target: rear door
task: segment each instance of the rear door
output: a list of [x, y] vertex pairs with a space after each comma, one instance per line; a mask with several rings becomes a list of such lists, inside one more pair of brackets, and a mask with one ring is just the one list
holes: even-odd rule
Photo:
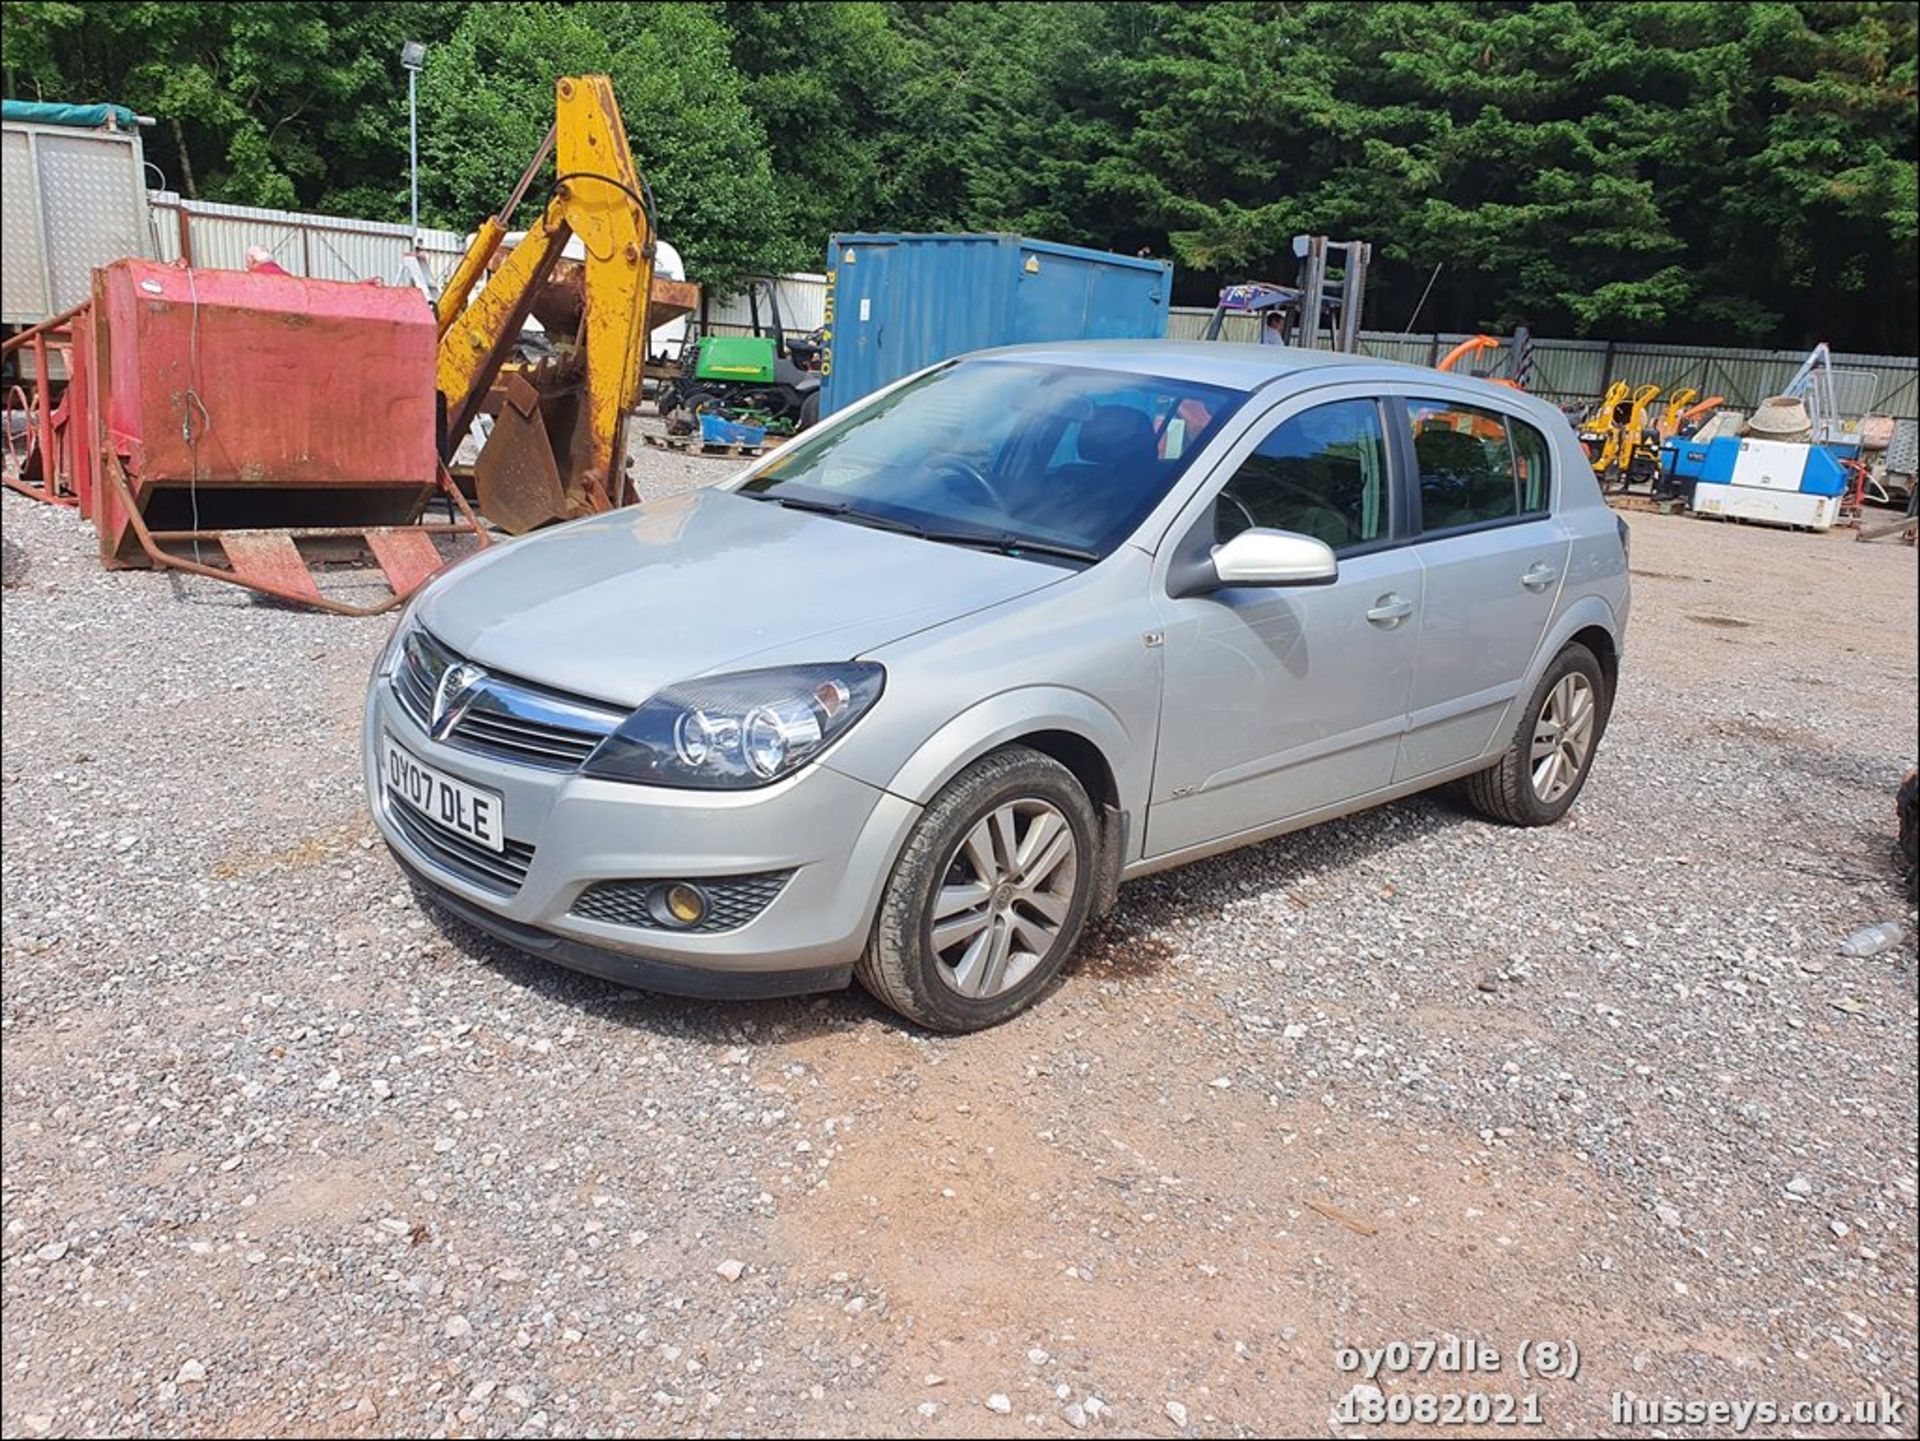
[[1397, 437], [1415, 482], [1412, 488], [1425, 586], [1407, 732], [1396, 769], [1396, 782], [1418, 778], [1484, 755], [1499, 735], [1557, 604], [1570, 552], [1570, 538], [1553, 512], [1553, 483], [1548, 438], [1531, 424], [1492, 405], [1436, 393], [1403, 395], [1396, 406]]

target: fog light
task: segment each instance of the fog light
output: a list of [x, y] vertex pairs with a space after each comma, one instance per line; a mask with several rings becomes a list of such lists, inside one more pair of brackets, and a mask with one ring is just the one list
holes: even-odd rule
[[650, 898], [649, 909], [661, 924], [677, 928], [690, 927], [699, 924], [706, 916], [709, 910], [707, 896], [699, 887], [686, 883], [673, 883], [655, 889]]

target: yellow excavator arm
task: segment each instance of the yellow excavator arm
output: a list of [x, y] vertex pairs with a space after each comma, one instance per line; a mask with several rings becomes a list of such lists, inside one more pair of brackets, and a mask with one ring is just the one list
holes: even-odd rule
[[[508, 375], [497, 422], [474, 469], [475, 488], [482, 512], [513, 533], [625, 503], [625, 419], [639, 397], [644, 368], [654, 248], [650, 209], [607, 76], [576, 76], [557, 80], [554, 127], [506, 206], [483, 223], [435, 306], [440, 333], [436, 381], [446, 420], [443, 447], [449, 457], [484, 407], [571, 236], [583, 246], [577, 328], [570, 352], [560, 364]], [[542, 214], [469, 303], [468, 298], [500, 249], [511, 212], [552, 149], [556, 163], [555, 186]]]
[[1699, 397], [1698, 389], [1691, 387], [1681, 387], [1669, 393], [1668, 399], [1656, 427], [1657, 433], [1662, 440], [1671, 438], [1679, 429], [1683, 416]]

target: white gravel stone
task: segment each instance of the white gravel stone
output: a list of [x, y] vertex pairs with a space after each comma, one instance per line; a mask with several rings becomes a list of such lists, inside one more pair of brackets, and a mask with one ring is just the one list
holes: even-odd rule
[[[369, 667], [393, 622], [304, 614], [195, 577], [102, 569], [87, 525], [6, 492], [5, 535], [32, 563], [3, 606], [0, 944], [5, 980], [7, 1430], [123, 1435], [347, 1426], [369, 1434], [852, 1433], [913, 1419], [912, 1367], [949, 1372], [958, 1403], [999, 1364], [1044, 1433], [1095, 1377], [1020, 1364], [1040, 1336], [1109, 1369], [1080, 1405], [1090, 1423], [1172, 1433], [1165, 1400], [1180, 1395], [1193, 1428], [1276, 1429], [1300, 1421], [1290, 1366], [1326, 1369], [1330, 1341], [1385, 1342], [1437, 1307], [1488, 1336], [1571, 1334], [1592, 1357], [1640, 1356], [1636, 1392], [1761, 1400], [1808, 1366], [1912, 1388], [1911, 1267], [1917, 1196], [1908, 1144], [1915, 1028], [1910, 954], [1834, 958], [1835, 939], [1912, 909], [1883, 855], [1916, 728], [1913, 552], [1666, 516], [1633, 516], [1636, 599], [1626, 679], [1591, 781], [1565, 822], [1532, 831], [1485, 825], [1426, 795], [1130, 883], [1044, 1002], [1007, 1027], [959, 1040], [893, 1024], [856, 988], [818, 999], [715, 1004], [630, 991], [514, 952], [411, 900], [361, 796], [357, 725]], [[1666, 1330], [1743, 1336], [1743, 1359], [1647, 1347], [1619, 1298], [1638, 1297]], [[648, 450], [634, 468], [649, 496], [740, 469]], [[994, 1321], [950, 1338], [938, 1302], [957, 1285]], [[1238, 1360], [1228, 1318], [1251, 1313], [1288, 1326]], [[1471, 1242], [1498, 1284], [1460, 1291], [1447, 1272]], [[1221, 1309], [1196, 1325], [1168, 1289], [1189, 1275]], [[751, 1256], [757, 1284], [714, 1291], [713, 1259]], [[1380, 1229], [1370, 1240], [1303, 1205], [1312, 1198]], [[866, 1318], [817, 1326], [858, 1290]]]

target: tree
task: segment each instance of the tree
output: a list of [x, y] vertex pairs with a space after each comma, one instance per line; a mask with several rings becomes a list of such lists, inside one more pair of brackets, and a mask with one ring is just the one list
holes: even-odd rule
[[524, 0], [508, 5], [280, 0], [249, 5], [12, 0], [0, 44], [7, 94], [121, 101], [161, 117], [147, 150], [171, 181], [214, 198], [389, 218], [406, 215], [406, 132], [400, 40], [424, 39], [422, 186], [429, 216], [464, 231], [497, 206], [546, 129], [557, 74], [611, 73], [639, 163], [652, 180], [663, 232], [710, 287], [760, 271], [818, 265], [830, 231], [859, 229], [1008, 229], [1118, 250], [1173, 256], [1178, 299], [1205, 302], [1223, 280], [1292, 278], [1291, 237], [1306, 231], [1374, 241], [1370, 324], [1403, 326], [1438, 266], [1421, 324], [1727, 343], [1809, 344], [1910, 352], [1920, 338], [1916, 204], [1916, 6], [1908, 0], [1645, 0], [1605, 5], [1469, 0], [971, 3], [934, 0], [625, 4]]
[[728, 60], [728, 34], [713, 11], [701, 6], [514, 3], [472, 7], [425, 72], [422, 85], [423, 207], [439, 222], [465, 231], [502, 202], [553, 120], [555, 77], [573, 72], [610, 75], [634, 156], [657, 202], [660, 234], [679, 249], [691, 275], [722, 289], [743, 275], [786, 267], [799, 257], [780, 227], [766, 136], [745, 97], [745, 82]]
[[723, 5], [733, 65], [745, 82], [742, 94], [766, 134], [774, 201], [794, 265], [811, 271], [820, 268], [827, 235], [879, 210], [885, 97], [899, 81], [904, 49], [884, 4], [842, 0], [799, 4], [750, 2]]
[[9, 5], [4, 31], [6, 92], [55, 99], [117, 101], [160, 118], [162, 125], [149, 139], [149, 155], [171, 183], [212, 198], [266, 206], [328, 209], [375, 218], [405, 218], [406, 94], [397, 57], [402, 38], [437, 40], [451, 29], [461, 7], [454, 4], [369, 5], [348, 3], [114, 3]]

